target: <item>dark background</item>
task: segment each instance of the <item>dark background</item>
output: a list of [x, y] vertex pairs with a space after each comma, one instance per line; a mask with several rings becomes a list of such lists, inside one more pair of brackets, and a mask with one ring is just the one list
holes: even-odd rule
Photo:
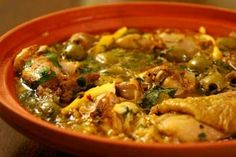
[[[46, 14], [55, 11], [70, 7], [89, 5], [94, 5], [104, 3], [123, 2], [119, 0], [61, 0], [0, 0], [0, 35], [6, 32], [10, 29], [23, 22], [38, 16]], [[70, 156], [70, 155], [51, 149], [43, 145], [29, 139], [24, 136], [16, 131], [7, 124], [0, 118], [0, 157], [59, 157]], [[211, 5], [223, 7], [232, 9], [236, 9], [236, 0], [180, 0], [178, 2], [197, 3], [207, 5]], [[177, 1], [179, 0], [161, 0], [164, 1]], [[133, 0], [126, 0], [131, 1]]]
[[[92, 5], [104, 3], [119, 2], [123, 2], [120, 0], [0, 0], [0, 35], [2, 34], [11, 28], [12, 28], [18, 24], [38, 16], [49, 13], [54, 11], [59, 10], [70, 7], [85, 5]], [[164, 1], [175, 1], [193, 3], [197, 3], [211, 5], [219, 6], [234, 9], [236, 9], [236, 0], [161, 0]], [[133, 0], [125, 0], [128, 1], [135, 1]], [[141, 1], [143, 0], [138, 0]]]

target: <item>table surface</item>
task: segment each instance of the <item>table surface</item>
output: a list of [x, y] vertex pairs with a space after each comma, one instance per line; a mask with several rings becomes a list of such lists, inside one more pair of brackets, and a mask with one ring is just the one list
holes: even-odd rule
[[55, 150], [42, 144], [37, 143], [37, 142], [30, 139], [29, 139], [16, 131], [1, 119], [0, 120], [0, 157], [66, 157], [75, 157], [75, 156], [64, 153], [57, 150]]
[[[5, 0], [0, 0], [0, 15], [1, 13], [0, 23], [4, 23], [4, 25], [0, 25], [0, 34], [5, 32], [12, 27], [22, 22], [37, 16], [50, 12], [73, 6], [92, 4], [94, 1], [90, 0], [84, 1], [86, 0], [60, 0], [62, 1], [54, 0], [47, 1], [35, 0], [34, 1], [28, 0], [24, 0], [20, 1], [16, 0], [9, 1]], [[55, 150], [44, 145], [38, 143], [24, 136], [16, 131], [7, 124], [0, 118], [0, 157], [62, 157], [66, 156], [67, 157], [74, 157], [74, 156]], [[198, 0], [186, 0], [188, 2], [197, 2], [217, 5], [218, 6], [222, 6], [227, 7], [232, 9], [236, 9], [236, 0], [224, 0], [226, 1], [218, 0], [204, 0], [206, 1]], [[111, 2], [111, 0], [103, 0], [99, 2]], [[28, 14], [29, 9], [31, 14]], [[179, 0], [183, 2], [184, 0]], [[20, 5], [16, 3], [21, 3]], [[14, 10], [14, 12], [11, 11]]]

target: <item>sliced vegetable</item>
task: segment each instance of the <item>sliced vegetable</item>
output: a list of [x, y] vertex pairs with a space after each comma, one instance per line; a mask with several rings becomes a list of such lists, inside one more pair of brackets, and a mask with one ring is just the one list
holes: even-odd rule
[[119, 29], [113, 34], [113, 36], [116, 40], [117, 39], [121, 37], [125, 34], [126, 34], [128, 30], [127, 27], [123, 27]]
[[92, 88], [85, 92], [84, 96], [81, 98], [77, 98], [70, 104], [64, 108], [63, 108], [61, 112], [62, 114], [66, 114], [70, 111], [74, 109], [76, 109], [80, 107], [80, 105], [83, 105], [87, 103], [92, 99], [92, 100], [96, 100], [97, 97], [107, 93], [111, 93], [109, 92], [115, 93], [115, 84], [113, 83], [108, 83], [106, 84]]
[[114, 41], [122, 36], [127, 32], [127, 28], [125, 27], [123, 27], [118, 30], [112, 35], [103, 35], [98, 42], [95, 47], [95, 53], [104, 52], [106, 48], [110, 46]]

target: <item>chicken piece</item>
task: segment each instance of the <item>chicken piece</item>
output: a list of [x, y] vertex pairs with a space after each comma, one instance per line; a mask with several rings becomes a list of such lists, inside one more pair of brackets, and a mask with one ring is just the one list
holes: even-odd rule
[[59, 68], [53, 65], [53, 63], [48, 59], [44, 56], [40, 56], [37, 58], [35, 58], [31, 60], [30, 66], [25, 67], [22, 71], [22, 77], [27, 83], [31, 84], [37, 81], [40, 81], [41, 78], [46, 75], [51, 75], [47, 72], [53, 72], [55, 76], [61, 76], [62, 74]]
[[83, 77], [86, 83], [87, 88], [91, 88], [91, 86], [95, 86], [96, 83], [100, 76], [100, 74], [96, 73], [89, 73], [87, 74], [81, 75], [81, 77]]
[[171, 75], [172, 73], [172, 71], [168, 69], [168, 66], [166, 65], [161, 65], [163, 66], [158, 66], [148, 70], [145, 72], [143, 77], [144, 77], [145, 82], [152, 83], [154, 83], [158, 85], [162, 83], [166, 78], [167, 77]]
[[76, 94], [79, 90], [80, 89], [77, 83], [77, 77], [75, 76], [64, 76], [59, 78], [59, 83], [57, 87], [55, 88], [50, 88], [54, 91], [59, 91], [58, 94], [60, 98], [60, 101], [67, 104], [68, 103], [72, 101], [73, 98], [74, 100], [75, 92]]
[[76, 71], [79, 67], [79, 63], [78, 62], [70, 61], [66, 61], [62, 60], [61, 62], [60, 60], [60, 64], [62, 68], [62, 70], [63, 72], [69, 75], [72, 75], [76, 73]]
[[236, 91], [232, 91], [234, 92], [228, 92], [216, 95], [207, 96], [203, 97], [190, 97], [183, 99], [179, 98], [166, 100], [159, 104], [158, 111], [159, 113], [178, 112], [189, 114], [195, 117], [196, 119], [197, 120], [215, 128], [221, 130], [225, 133], [227, 133], [231, 134], [236, 132]]
[[129, 134], [134, 131], [134, 125], [138, 118], [137, 119], [137, 115], [140, 111], [141, 113], [140, 107], [136, 104], [132, 102], [127, 101], [123, 101], [123, 102], [115, 104], [112, 111], [116, 114], [113, 117], [113, 124], [117, 124], [117, 123], [119, 120], [122, 125], [120, 128], [122, 129], [122, 132]]
[[36, 45], [31, 45], [33, 46], [30, 46], [21, 50], [21, 52], [17, 54], [17, 56], [15, 58], [13, 65], [14, 65], [14, 69], [18, 72], [21, 72], [26, 62], [31, 58], [35, 56], [37, 56], [47, 48], [47, 46], [45, 45], [40, 46]]
[[[60, 64], [57, 64], [57, 59], [56, 62], [45, 55], [40, 55], [36, 57], [35, 56], [31, 58], [29, 65], [25, 65], [21, 73], [22, 73], [22, 77], [26, 83], [30, 85], [33, 88], [38, 88], [37, 91], [39, 93], [43, 93], [43, 90], [47, 88], [50, 89], [55, 92], [56, 95], [60, 97], [60, 101], [63, 103], [67, 104], [71, 102], [74, 98], [76, 93], [80, 90], [85, 90], [83, 89], [91, 88], [99, 78], [99, 74], [96, 73], [86, 74], [82, 76], [78, 77], [76, 74], [76, 69], [78, 68], [79, 64], [79, 63], [68, 61], [61, 61]], [[36, 51], [39, 52], [40, 48]]]
[[95, 73], [90, 73], [92, 74], [86, 74], [79, 77], [75, 75], [65, 75], [58, 77], [57, 78], [58, 82], [57, 86], [53, 86], [52, 87], [53, 83], [52, 81], [49, 81], [43, 84], [44, 87], [49, 87], [51, 90], [56, 91], [57, 91], [56, 93], [60, 98], [61, 102], [68, 104], [69, 103], [75, 98], [75, 94], [86, 89], [88, 89], [94, 86], [96, 81], [99, 77], [99, 74]]
[[207, 141], [214, 141], [222, 139], [226, 137], [227, 137], [227, 135], [205, 124], [198, 121], [193, 117], [189, 115], [183, 115], [171, 113], [169, 114], [165, 114], [161, 116], [158, 118], [159, 122], [157, 125], [158, 130], [163, 134], [171, 137], [172, 138], [176, 138], [181, 142], [188, 142]]
[[121, 101], [114, 93], [110, 92], [111, 93], [108, 93], [102, 97], [97, 101], [94, 104], [94, 109], [90, 114], [90, 116], [95, 122], [100, 124], [99, 127], [101, 131], [105, 133], [105, 134], [109, 132], [109, 130], [113, 130], [112, 133], [112, 134], [116, 134], [122, 131], [123, 127], [122, 128], [122, 123], [121, 119], [113, 110], [114, 105], [120, 102]]
[[176, 94], [175, 92], [175, 97], [182, 97], [193, 96], [195, 92], [196, 83], [196, 79], [194, 73], [190, 72], [186, 70], [174, 70], [169, 67], [166, 65], [161, 65], [163, 66], [158, 66], [154, 68], [149, 70], [144, 74], [144, 78], [145, 82], [152, 83], [150, 84], [160, 85], [165, 88], [172, 88], [177, 89]]
[[146, 115], [146, 113], [144, 113], [140, 112], [140, 113], [136, 115], [136, 121], [134, 124], [135, 128], [131, 133], [132, 138], [136, 139], [135, 140], [135, 141], [148, 142], [158, 142], [163, 143], [168, 142], [168, 140], [167, 142], [165, 137], [164, 139], [162, 135], [159, 131], [157, 125], [156, 125], [158, 121], [158, 117], [156, 115], [152, 114]]
[[[86, 91], [83, 96], [82, 98], [78, 97], [61, 111], [64, 115], [69, 113], [73, 110], [79, 110], [81, 114], [90, 115], [90, 113], [94, 111], [96, 108], [95, 104], [93, 103], [99, 101], [102, 97], [108, 93], [115, 93], [115, 84], [113, 83], [108, 83], [100, 86], [97, 86]], [[86, 111], [88, 111], [87, 108], [89, 108], [89, 112]], [[85, 108], [86, 109], [81, 109], [81, 108]], [[81, 110], [85, 110], [85, 112], [83, 111]], [[84, 105], [85, 104], [87, 105]]]
[[16, 71], [18, 71], [18, 72], [22, 70], [24, 66], [26, 61], [30, 58], [31, 58], [33, 54], [37, 51], [38, 47], [37, 45], [35, 45], [22, 49], [22, 51], [21, 52], [16, 55], [18, 56], [16, 56], [13, 64]]

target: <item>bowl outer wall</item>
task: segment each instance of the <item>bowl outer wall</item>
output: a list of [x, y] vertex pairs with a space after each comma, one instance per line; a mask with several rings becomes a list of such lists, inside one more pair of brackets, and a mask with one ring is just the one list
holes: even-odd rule
[[216, 156], [234, 156], [236, 153], [236, 141], [234, 140], [228, 142], [208, 143], [168, 144], [146, 144], [113, 140], [93, 135], [86, 135], [65, 129], [58, 128], [33, 116], [22, 107], [20, 105], [16, 97], [14, 76], [12, 64], [14, 57], [19, 50], [27, 46], [34, 44], [51, 44], [55, 42], [62, 41], [69, 37], [73, 33], [81, 31], [83, 32], [94, 33], [106, 31], [112, 31], [123, 26], [133, 27], [143, 29], [150, 29], [162, 27], [173, 28], [198, 30], [199, 26], [205, 26], [208, 32], [215, 35], [226, 35], [231, 31], [236, 31], [236, 12], [224, 9], [190, 4], [166, 3], [125, 3], [110, 5], [105, 5], [90, 7], [84, 7], [74, 8], [47, 15], [25, 23], [9, 31], [0, 38], [0, 71], [2, 71], [0, 78], [1, 85], [0, 88], [0, 114], [2, 118], [15, 128], [27, 136], [54, 147], [74, 154], [95, 154], [99, 156], [185, 156]]

